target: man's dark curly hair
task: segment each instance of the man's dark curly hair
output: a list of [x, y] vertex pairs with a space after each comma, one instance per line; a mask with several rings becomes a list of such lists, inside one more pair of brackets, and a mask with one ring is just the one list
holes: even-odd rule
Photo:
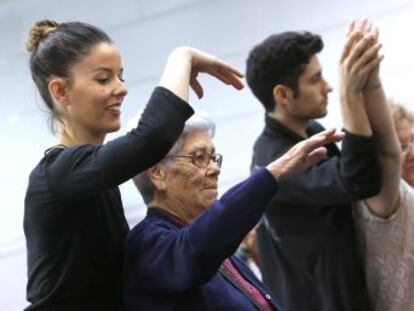
[[276, 104], [273, 97], [273, 89], [276, 85], [280, 84], [288, 86], [293, 90], [295, 97], [298, 93], [298, 80], [312, 56], [320, 52], [323, 48], [323, 42], [320, 36], [307, 32], [285, 32], [278, 34], [272, 35], [253, 48], [248, 57], [246, 67], [246, 77], [248, 85], [254, 94], [264, 106], [267, 112], [273, 111]]

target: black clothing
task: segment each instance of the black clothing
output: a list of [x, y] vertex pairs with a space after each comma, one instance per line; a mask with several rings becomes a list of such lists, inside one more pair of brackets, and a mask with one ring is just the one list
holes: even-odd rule
[[[260, 251], [262, 273], [264, 282], [281, 302], [282, 309], [292, 311], [332, 311], [341, 310], [370, 311], [369, 307], [362, 262], [359, 253], [354, 231], [351, 206], [352, 202], [375, 195], [380, 189], [380, 169], [376, 142], [374, 137], [364, 137], [346, 133], [342, 146], [342, 155], [334, 144], [327, 145], [328, 157], [303, 173], [288, 178], [280, 183], [280, 190], [269, 205], [257, 231], [258, 243]], [[280, 156], [295, 144], [305, 139], [266, 115], [265, 128], [255, 143], [252, 165], [252, 170], [266, 165]], [[307, 130], [308, 136], [324, 130], [319, 123], [311, 121]]]
[[127, 134], [104, 145], [84, 145], [67, 148], [56, 148], [49, 151], [31, 173], [25, 200], [24, 228], [27, 244], [28, 268], [27, 299], [31, 304], [26, 310], [121, 310], [121, 270], [124, 239], [129, 231], [128, 225], [125, 218], [118, 185], [126, 181], [141, 171], [157, 163], [165, 156], [181, 133], [185, 122], [193, 112], [192, 108], [167, 89], [156, 87], [137, 127]]

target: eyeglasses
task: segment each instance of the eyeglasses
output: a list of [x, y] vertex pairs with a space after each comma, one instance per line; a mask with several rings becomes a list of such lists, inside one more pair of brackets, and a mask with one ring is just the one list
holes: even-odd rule
[[407, 144], [401, 144], [401, 149], [402, 153], [406, 153], [407, 152], [412, 148], [414, 148], [414, 137], [412, 137], [410, 142]]
[[167, 156], [167, 158], [177, 158], [188, 159], [196, 166], [200, 168], [207, 168], [210, 162], [211, 161], [212, 161], [217, 164], [218, 167], [220, 168], [222, 164], [223, 158], [224, 157], [220, 154], [216, 153], [210, 153], [206, 151], [199, 150], [189, 155], [186, 155]]

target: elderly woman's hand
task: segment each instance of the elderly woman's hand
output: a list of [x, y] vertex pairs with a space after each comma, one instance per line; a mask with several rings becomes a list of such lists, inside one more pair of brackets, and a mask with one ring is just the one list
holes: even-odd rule
[[278, 180], [280, 180], [288, 176], [299, 173], [305, 170], [318, 162], [324, 158], [327, 152], [326, 148], [322, 146], [328, 143], [337, 142], [341, 141], [344, 137], [344, 133], [336, 132], [334, 128], [329, 130], [326, 130], [314, 135], [309, 138], [298, 143], [290, 149], [281, 157], [267, 165], [266, 169]]

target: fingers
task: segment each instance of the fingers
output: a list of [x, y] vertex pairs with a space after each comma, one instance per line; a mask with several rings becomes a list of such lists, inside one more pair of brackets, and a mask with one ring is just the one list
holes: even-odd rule
[[340, 132], [336, 132], [335, 129], [329, 129], [314, 135], [304, 141], [303, 147], [306, 158], [306, 166], [308, 167], [313, 165], [319, 162], [325, 157], [327, 153], [327, 149], [323, 146], [329, 143], [338, 142], [343, 139], [345, 134]]
[[349, 64], [351, 64], [355, 63], [368, 47], [370, 45], [372, 38], [368, 37], [370, 36], [365, 36], [358, 42], [357, 42], [355, 46], [351, 48], [348, 59]]
[[343, 138], [344, 134], [335, 132], [335, 129], [329, 129], [314, 135], [307, 139], [296, 144], [278, 159], [270, 163], [266, 168], [279, 180], [300, 172], [308, 168], [312, 165], [317, 163], [325, 157], [327, 153], [327, 149], [323, 146], [328, 143], [338, 141]]
[[227, 72], [240, 78], [244, 77], [244, 74], [236, 68], [233, 66], [227, 63], [220, 60], [219, 60], [221, 64], [221, 67]]
[[236, 73], [225, 71], [227, 70], [220, 70], [220, 69], [215, 73], [215, 77], [221, 80], [227, 84], [234, 86], [235, 88], [239, 90], [243, 89], [244, 85], [239, 75], [234, 74]]
[[214, 56], [196, 49], [192, 49], [194, 54], [193, 55], [194, 58], [193, 63], [193, 69], [199, 72], [204, 72], [209, 73], [213, 70], [214, 71], [220, 70], [220, 71], [229, 73], [240, 78], [241, 78], [245, 75], [235, 67], [228, 63]]
[[307, 157], [306, 161], [308, 167], [318, 163], [319, 162], [325, 158], [327, 154], [327, 149], [324, 147], [319, 147], [308, 154]]
[[233, 66], [226, 62], [218, 58], [203, 52], [196, 50], [196, 60], [192, 69], [195, 73], [202, 72], [206, 73], [216, 78], [226, 84], [234, 87], [238, 90], [243, 89], [244, 85], [241, 79], [244, 76], [243, 73]]
[[368, 23], [368, 19], [366, 17], [360, 20], [357, 20], [355, 24], [355, 27], [354, 27], [356, 31], [360, 31], [358, 32], [364, 33], [365, 27], [366, 29], [366, 24]]
[[365, 51], [363, 53], [356, 62], [354, 68], [355, 72], [359, 72], [362, 74], [367, 71], [369, 72], [379, 64], [383, 58], [384, 57], [379, 55], [379, 50], [381, 49], [382, 45], [377, 43], [377, 44], [371, 47]]
[[373, 28], [373, 25], [371, 21], [370, 21], [366, 18], [365, 17], [365, 22], [364, 22], [362, 31], [365, 35], [366, 34], [370, 33], [372, 28]]
[[378, 42], [379, 34], [379, 28], [374, 26], [373, 27], [372, 23], [370, 29], [365, 32], [367, 34], [372, 38], [374, 44]]
[[238, 90], [240, 90], [244, 88], [244, 84], [240, 78], [233, 75], [231, 75], [227, 77], [230, 84]]
[[371, 30], [371, 35], [372, 35], [376, 43], [377, 41], [378, 43], [379, 35], [379, 28], [377, 27], [373, 27], [372, 32]]
[[233, 84], [229, 81], [231, 80], [224, 74], [219, 72], [212, 71], [211, 73], [210, 71], [210, 75], [211, 75], [217, 79], [228, 85]]
[[212, 70], [208, 71], [206, 71], [221, 81], [228, 85], [232, 85], [234, 87], [239, 90], [243, 89], [244, 85], [241, 79], [244, 75], [237, 69], [231, 65], [227, 63], [220, 60], [218, 60], [217, 67], [212, 68]]
[[349, 22], [348, 23], [346, 29], [345, 35], [347, 36], [351, 35], [351, 34], [354, 30], [355, 25], [356, 21], [355, 19], [354, 19]]
[[351, 50], [354, 46], [362, 37], [362, 33], [357, 31], [353, 31], [349, 36], [344, 46], [340, 60], [342, 63], [349, 55]]
[[329, 137], [335, 134], [336, 134], [336, 129], [334, 128], [330, 128], [332, 129], [326, 129], [316, 134], [310, 137], [322, 136], [323, 137]]
[[204, 93], [203, 89], [201, 85], [198, 80], [194, 77], [195, 78], [191, 79], [190, 84], [191, 87], [196, 94], [199, 99], [201, 99], [203, 97]]
[[337, 133], [335, 129], [328, 129], [314, 135], [304, 141], [305, 145], [304, 147], [307, 152], [309, 153], [318, 148], [326, 144], [334, 142], [338, 142], [342, 140], [343, 139], [345, 134], [342, 132], [338, 132]]
[[379, 33], [378, 28], [373, 26], [374, 25], [366, 18], [360, 21], [354, 21], [351, 26], [348, 26], [348, 33], [342, 54], [340, 60], [342, 78], [344, 83], [348, 83], [351, 88], [355, 90], [361, 90], [366, 85], [367, 81], [374, 79], [378, 75], [379, 67], [383, 57], [379, 55], [379, 50], [381, 49], [382, 45], [378, 43]]
[[242, 81], [239, 77], [229, 73], [223, 72], [214, 71], [210, 71], [209, 74], [227, 85], [231, 85], [237, 89], [238, 90], [240, 90], [244, 88], [244, 85]]
[[341, 61], [345, 59], [354, 45], [363, 37], [368, 37], [371, 44], [377, 44], [379, 36], [379, 31], [377, 27], [374, 27], [373, 23], [366, 18], [365, 18], [361, 20], [353, 20], [348, 23], [346, 30], [346, 43], [342, 54]]
[[374, 58], [361, 69], [360, 74], [361, 76], [366, 77], [375, 69], [379, 66], [384, 57], [382, 55]]

